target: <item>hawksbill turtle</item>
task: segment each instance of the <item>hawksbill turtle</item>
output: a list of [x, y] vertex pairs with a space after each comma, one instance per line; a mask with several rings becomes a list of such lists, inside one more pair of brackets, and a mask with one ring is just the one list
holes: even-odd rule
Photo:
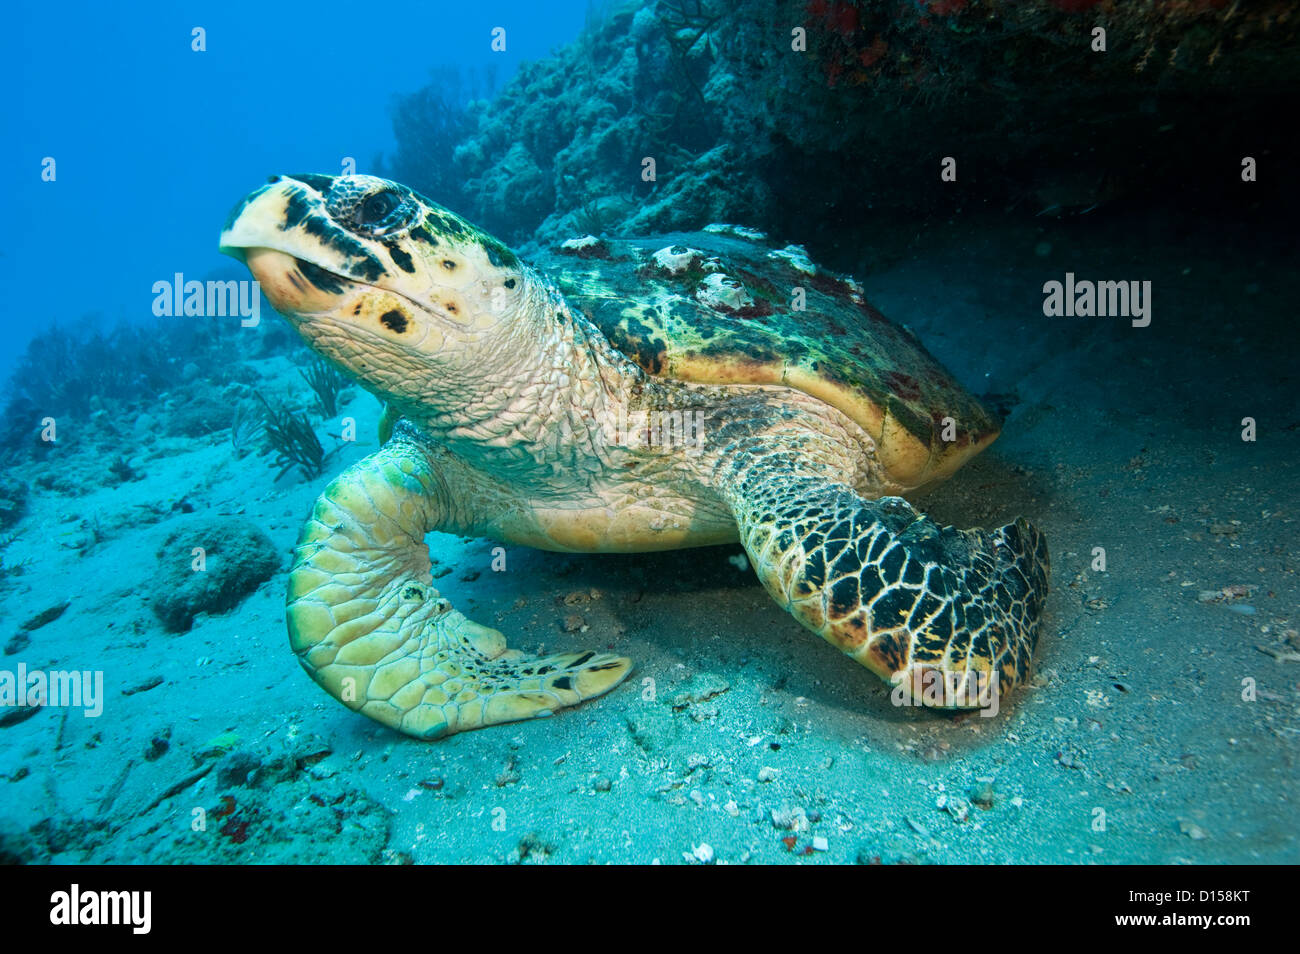
[[[630, 673], [630, 659], [595, 651], [534, 657], [507, 648], [503, 634], [461, 615], [432, 585], [425, 535], [433, 529], [562, 552], [639, 552], [740, 541], [765, 589], [802, 624], [922, 704], [974, 708], [976, 680], [1004, 694], [1026, 677], [1037, 638], [1049, 571], [1046, 541], [1024, 518], [994, 530], [944, 528], [915, 510], [902, 496], [946, 477], [996, 438], [1000, 423], [929, 355], [915, 338], [868, 305], [857, 283], [814, 266], [800, 248], [771, 249], [758, 234], [729, 226], [647, 240], [574, 239], [526, 264], [500, 241], [405, 186], [372, 176], [274, 176], [234, 207], [219, 246], [246, 264], [269, 300], [315, 350], [350, 373], [386, 403], [380, 448], [328, 484], [302, 530], [288, 582], [287, 621], [291, 648], [312, 678], [351, 709], [422, 740], [550, 713], [610, 691]], [[952, 694], [921, 694], [941, 677]]]

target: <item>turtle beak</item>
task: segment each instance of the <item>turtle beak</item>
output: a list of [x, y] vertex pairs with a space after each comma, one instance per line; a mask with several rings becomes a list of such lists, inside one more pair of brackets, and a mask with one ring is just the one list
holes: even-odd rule
[[[310, 264], [283, 251], [265, 247], [241, 248], [241, 258], [259, 284], [264, 295], [276, 311], [284, 315], [311, 315], [331, 312], [340, 307], [345, 294], [353, 290], [353, 286], [343, 278], [316, 270], [312, 274], [318, 276], [315, 282], [305, 272], [313, 270]], [[320, 279], [319, 275], [327, 275], [327, 279]], [[317, 282], [323, 282], [329, 287], [323, 287]]]
[[272, 246], [284, 241], [287, 205], [294, 193], [301, 191], [301, 187], [285, 181], [284, 177], [272, 176], [268, 183], [246, 196], [232, 209], [223, 226], [219, 241], [219, 252], [246, 261], [245, 249], [263, 246]]
[[341, 295], [352, 289], [352, 283], [345, 278], [314, 265], [312, 260], [320, 255], [319, 244], [298, 225], [307, 214], [323, 215], [325, 204], [317, 186], [328, 185], [327, 176], [275, 177], [240, 201], [228, 217], [219, 240], [219, 251], [245, 263], [268, 300], [280, 314], [311, 314], [329, 311], [338, 306]]
[[273, 175], [269, 177], [267, 184], [250, 193], [233, 208], [224, 223], [219, 242], [219, 252], [245, 261], [244, 249], [260, 246], [281, 247], [292, 241], [293, 226], [310, 214], [325, 215], [325, 197], [333, 186], [334, 177], [318, 174], [301, 174], [290, 176]]

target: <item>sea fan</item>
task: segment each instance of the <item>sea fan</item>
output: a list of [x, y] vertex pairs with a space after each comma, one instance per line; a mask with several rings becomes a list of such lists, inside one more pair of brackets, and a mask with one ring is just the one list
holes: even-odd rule
[[309, 480], [321, 474], [325, 454], [322, 446], [305, 414], [293, 411], [282, 405], [273, 407], [262, 395], [257, 394], [264, 407], [264, 426], [266, 435], [276, 455], [276, 463], [282, 467], [276, 479], [281, 478], [296, 465]]

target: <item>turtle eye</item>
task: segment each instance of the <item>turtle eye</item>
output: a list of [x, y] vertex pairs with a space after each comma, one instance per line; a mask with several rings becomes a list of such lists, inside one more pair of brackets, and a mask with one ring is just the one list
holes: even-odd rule
[[357, 214], [357, 223], [366, 226], [377, 226], [381, 224], [398, 208], [402, 205], [401, 197], [389, 190], [385, 190], [369, 196], [361, 205]]

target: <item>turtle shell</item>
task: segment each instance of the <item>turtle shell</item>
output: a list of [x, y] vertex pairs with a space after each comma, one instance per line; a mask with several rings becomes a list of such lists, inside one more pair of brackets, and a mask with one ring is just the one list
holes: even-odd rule
[[587, 238], [568, 241], [536, 262], [559, 284], [572, 306], [581, 310], [619, 349], [651, 375], [701, 384], [768, 384], [789, 386], [829, 403], [859, 424], [877, 443], [877, 455], [888, 476], [903, 489], [914, 489], [946, 477], [998, 436], [1000, 421], [955, 381], [910, 332], [890, 322], [866, 301], [857, 282], [814, 266], [798, 245], [775, 250], [749, 230], [714, 225], [704, 232], [625, 240]]

